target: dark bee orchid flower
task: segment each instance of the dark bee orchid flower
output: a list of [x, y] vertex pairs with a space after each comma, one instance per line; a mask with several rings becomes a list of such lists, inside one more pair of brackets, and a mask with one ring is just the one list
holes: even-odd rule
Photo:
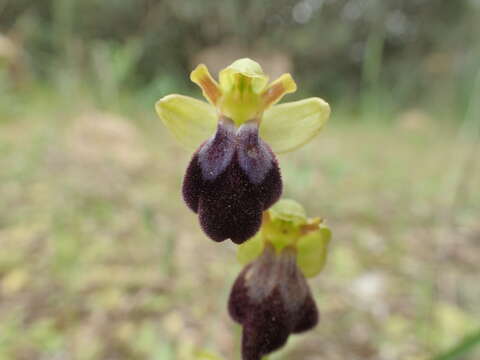
[[206, 234], [215, 241], [229, 239], [239, 244], [254, 236], [260, 227], [262, 213], [278, 200], [282, 191], [282, 183], [280, 171], [274, 152], [280, 153], [290, 151], [306, 143], [318, 133], [329, 116], [330, 110], [329, 105], [318, 97], [272, 106], [286, 94], [296, 90], [296, 84], [288, 73], [268, 85], [268, 78], [257, 63], [249, 59], [240, 59], [219, 73], [219, 84], [213, 79], [204, 65], [199, 65], [191, 74], [192, 81], [199, 85], [210, 104], [189, 97], [178, 95], [168, 95], [157, 102], [156, 109], [159, 116], [168, 128], [181, 143], [196, 150], [187, 170], [183, 185], [183, 196], [190, 209], [198, 214], [200, 223]]
[[283, 200], [274, 205], [266, 214], [259, 234], [239, 247], [239, 258], [243, 261], [254, 258], [243, 270], [237, 278], [230, 293], [229, 310], [231, 317], [243, 326], [242, 343], [242, 352], [243, 360], [259, 360], [265, 355], [277, 350], [287, 342], [289, 335], [306, 331], [313, 328], [318, 322], [319, 314], [305, 277], [316, 275], [324, 266], [327, 250], [327, 246], [331, 236], [330, 230], [317, 219], [307, 220], [303, 213], [303, 209], [296, 203], [290, 200]]

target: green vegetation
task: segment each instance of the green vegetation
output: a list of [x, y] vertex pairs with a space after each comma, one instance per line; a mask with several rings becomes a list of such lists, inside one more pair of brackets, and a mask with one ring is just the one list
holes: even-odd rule
[[[168, 92], [201, 94], [188, 84], [188, 74], [202, 50], [218, 43], [236, 44], [234, 48], [278, 54], [261, 63], [285, 60], [306, 94], [324, 97], [332, 105], [332, 117], [319, 137], [300, 151], [279, 157], [286, 183], [285, 196], [300, 201], [310, 214], [324, 216], [333, 234], [325, 270], [310, 283], [322, 315], [318, 328], [303, 337], [292, 337], [286, 350], [271, 356], [270, 360], [309, 359], [478, 359], [480, 292], [478, 273], [480, 194], [480, 138], [479, 6], [477, 1], [451, 2], [434, 1], [382, 2], [369, 0], [368, 15], [355, 16], [355, 1], [276, 1], [221, 2], [130, 1], [14, 0], [0, 2], [0, 37], [0, 359], [146, 359], [165, 360], [233, 358], [232, 353], [238, 354], [238, 330], [227, 314], [225, 304], [231, 284], [242, 265], [233, 263], [234, 248], [209, 241], [198, 228], [195, 216], [186, 209], [180, 197], [180, 184], [189, 155], [172, 140], [154, 113], [153, 103]], [[402, 19], [417, 30], [414, 37], [393, 36], [391, 26]], [[223, 67], [230, 61], [221, 46], [213, 58]], [[241, 19], [252, 18], [250, 27]]]
[[[233, 326], [224, 309], [229, 287], [240, 266], [232, 263], [233, 249], [210, 242], [198, 229], [193, 215], [184, 209], [178, 187], [189, 155], [171, 142], [152, 110], [128, 118], [87, 109], [55, 113], [43, 109], [1, 125], [1, 158], [0, 275], [1, 292], [0, 313], [0, 359], [53, 357], [69, 354], [75, 359], [189, 359], [191, 352], [204, 347], [228, 357], [235, 345]], [[333, 359], [360, 356], [374, 358], [386, 352], [394, 358], [423, 358], [451, 346], [477, 326], [473, 313], [480, 306], [476, 281], [478, 265], [474, 240], [478, 237], [479, 194], [476, 190], [480, 177], [478, 162], [468, 168], [468, 178], [462, 177], [458, 200], [444, 204], [444, 195], [452, 191], [445, 165], [459, 160], [452, 157], [457, 148], [467, 150], [473, 143], [452, 141], [451, 128], [441, 128], [430, 118], [416, 128], [346, 124], [335, 116], [321, 138], [297, 153], [280, 157], [287, 183], [286, 195], [303, 201], [310, 213], [328, 214], [327, 222], [335, 231], [325, 272], [311, 284], [322, 312], [321, 326], [297, 342], [293, 341], [279, 359], [305, 358], [309, 354]]]

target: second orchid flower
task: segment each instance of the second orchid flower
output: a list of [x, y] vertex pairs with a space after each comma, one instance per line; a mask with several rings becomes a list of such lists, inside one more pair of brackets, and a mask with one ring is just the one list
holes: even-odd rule
[[319, 321], [319, 312], [306, 278], [315, 276], [324, 268], [331, 236], [331, 231], [320, 218], [307, 218], [305, 210], [300, 204], [292, 200], [282, 199], [264, 213], [262, 226], [257, 235], [238, 247], [238, 259], [246, 265], [235, 281], [230, 293], [228, 307], [231, 318], [242, 326], [242, 360], [259, 360], [264, 356], [283, 347], [291, 334], [297, 334], [312, 329]]

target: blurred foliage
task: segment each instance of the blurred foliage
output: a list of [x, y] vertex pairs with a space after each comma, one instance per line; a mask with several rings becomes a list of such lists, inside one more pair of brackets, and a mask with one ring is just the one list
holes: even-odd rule
[[[480, 308], [479, 263], [480, 164], [479, 160], [480, 118], [480, 1], [404, 0], [223, 0], [0, 0], [0, 360], [65, 359], [140, 359], [177, 360], [231, 358], [238, 353], [238, 329], [226, 314], [225, 304], [232, 281], [240, 269], [232, 249], [207, 240], [180, 199], [180, 184], [189, 154], [181, 152], [154, 115], [153, 103], [164, 94], [194, 91], [187, 74], [201, 58], [225, 66], [231, 57], [250, 55], [275, 74], [275, 66], [292, 72], [301, 92], [321, 96], [331, 103], [334, 115], [322, 136], [304, 149], [281, 158], [286, 196], [300, 201], [312, 215], [325, 216], [334, 234], [325, 272], [310, 283], [323, 317], [315, 331], [289, 340], [288, 346], [270, 359], [318, 359], [419, 360], [439, 354], [438, 359], [478, 359], [478, 312]], [[395, 120], [390, 124], [357, 121], [362, 119]], [[448, 124], [439, 123], [439, 116], [449, 120]]]
[[417, 103], [419, 98], [435, 102], [434, 107], [440, 102], [463, 109], [464, 94], [471, 88], [471, 73], [479, 67], [478, 44], [480, 1], [407, 0], [397, 1], [369, 0], [227, 0], [223, 1], [171, 0], [1, 0], [0, 5], [0, 32], [9, 33], [26, 51], [26, 62], [41, 81], [51, 80], [66, 72], [78, 76], [96, 86], [101, 100], [114, 95], [118, 86], [126, 85], [144, 89], [152, 86], [158, 90], [170, 85], [177, 89], [191, 86], [186, 75], [202, 51], [212, 48], [220, 58], [229, 52], [225, 47], [236, 47], [241, 52], [271, 54], [280, 52], [286, 56], [305, 92], [321, 94], [327, 98], [349, 103], [359, 101], [363, 107], [385, 109]]
[[[181, 360], [226, 358], [238, 359], [239, 328], [227, 317], [226, 301], [232, 282], [242, 267], [234, 261], [234, 248], [215, 243], [202, 236], [194, 217], [181, 202], [180, 183], [189, 155], [178, 148], [159, 122], [142, 109], [131, 118], [92, 110], [79, 115], [74, 108], [67, 112], [47, 102], [43, 107], [31, 102], [30, 112], [0, 126], [0, 247], [0, 360], [21, 359], [84, 359]], [[469, 154], [474, 143], [463, 138], [453, 140], [450, 128], [441, 128], [430, 118], [413, 128], [405, 121], [393, 126], [333, 122], [319, 139], [304, 149], [281, 157], [286, 196], [297, 199], [313, 214], [324, 215], [334, 234], [325, 271], [310, 283], [323, 318], [315, 331], [290, 339], [287, 347], [270, 359], [360, 359], [383, 360], [426, 359], [459, 343], [460, 338], [477, 330], [480, 305], [478, 252], [480, 199], [480, 162], [470, 164], [467, 182], [460, 181], [462, 196], [451, 204], [440, 199], [458, 185], [444, 181], [447, 174], [458, 169], [444, 166], [460, 160], [455, 148]], [[468, 339], [468, 353], [463, 349], [462, 359], [477, 360], [479, 352]]]
[[480, 344], [480, 330], [478, 330], [473, 333], [467, 336], [458, 344], [447, 351], [433, 358], [433, 360], [455, 360], [465, 358], [468, 354], [468, 353], [472, 351], [474, 347]]

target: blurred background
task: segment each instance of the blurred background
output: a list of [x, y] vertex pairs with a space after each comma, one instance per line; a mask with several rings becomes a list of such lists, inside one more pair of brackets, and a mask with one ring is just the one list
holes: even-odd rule
[[154, 113], [154, 101], [172, 92], [201, 97], [198, 89], [189, 82], [189, 72], [202, 61], [215, 73], [237, 58], [248, 56], [258, 61], [271, 76], [291, 71], [300, 89], [286, 101], [317, 95], [327, 100], [333, 108], [331, 119], [319, 137], [299, 151], [279, 157], [285, 181], [285, 196], [302, 202], [311, 216], [325, 217], [334, 234], [325, 271], [310, 282], [323, 318], [315, 331], [291, 337], [286, 347], [270, 359], [367, 359], [372, 360], [479, 359], [480, 272], [480, 1], [402, 0], [200, 0], [0, 0], [0, 360], [73, 359], [182, 359], [239, 359], [239, 327], [228, 318], [225, 306], [230, 288], [241, 267], [235, 263], [235, 249], [230, 243], [215, 244], [201, 233], [196, 218], [181, 201], [181, 179], [191, 154], [174, 142]]

